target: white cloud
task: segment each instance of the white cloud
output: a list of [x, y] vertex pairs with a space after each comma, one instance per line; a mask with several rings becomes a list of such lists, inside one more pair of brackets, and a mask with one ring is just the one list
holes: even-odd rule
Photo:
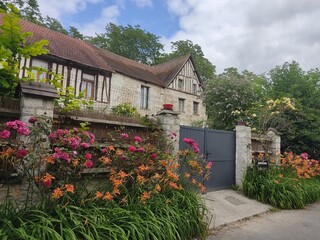
[[152, 5], [152, 0], [132, 0], [133, 2], [137, 4], [138, 7], [151, 7]]
[[180, 30], [168, 40], [168, 44], [172, 41], [189, 39], [195, 43], [199, 44], [207, 57], [212, 63], [216, 65], [219, 72], [228, 67], [236, 67], [242, 70], [247, 69], [259, 73], [263, 72], [283, 63], [286, 61], [297, 60], [304, 69], [319, 67], [320, 58], [318, 53], [320, 52], [320, 1], [316, 0], [271, 0], [267, 1], [255, 0], [239, 0], [235, 1], [229, 0], [167, 0], [168, 9], [173, 14], [179, 17], [179, 24]]
[[94, 33], [100, 33], [105, 31], [105, 27], [107, 23], [111, 22], [113, 23], [117, 23], [117, 18], [120, 14], [119, 8], [118, 5], [114, 5], [105, 8], [101, 11], [100, 16], [93, 21], [84, 25], [79, 27], [80, 32], [84, 34], [84, 35], [93, 36], [96, 34]]
[[44, 16], [48, 15], [48, 16], [60, 19], [66, 14], [75, 14], [81, 11], [83, 11], [87, 8], [87, 4], [94, 4], [100, 2], [104, 0], [38, 0], [39, 7], [42, 14]]

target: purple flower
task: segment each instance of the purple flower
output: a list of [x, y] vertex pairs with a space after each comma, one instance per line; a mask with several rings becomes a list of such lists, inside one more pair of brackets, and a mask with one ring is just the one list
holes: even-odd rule
[[9, 138], [11, 134], [10, 131], [6, 130], [4, 130], [0, 132], [0, 138], [5, 139]]
[[140, 143], [142, 142], [142, 139], [140, 137], [136, 136], [135, 135], [134, 140], [135, 142]]

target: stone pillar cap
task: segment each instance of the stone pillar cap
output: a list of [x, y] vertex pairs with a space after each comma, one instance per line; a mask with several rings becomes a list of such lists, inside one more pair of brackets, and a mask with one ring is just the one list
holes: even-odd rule
[[21, 82], [19, 86], [19, 88], [20, 94], [27, 95], [31, 95], [48, 98], [58, 98], [59, 96], [57, 92], [57, 91], [53, 85], [46, 83], [25, 82]]

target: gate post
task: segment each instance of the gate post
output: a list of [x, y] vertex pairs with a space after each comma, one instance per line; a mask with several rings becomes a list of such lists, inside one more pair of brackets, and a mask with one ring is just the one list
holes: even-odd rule
[[236, 183], [241, 189], [242, 185], [242, 181], [246, 170], [248, 166], [252, 165], [252, 156], [251, 135], [251, 128], [247, 126], [243, 125], [237, 125], [236, 128]]
[[164, 110], [164, 109], [157, 113], [157, 117], [161, 125], [165, 136], [168, 136], [175, 132], [176, 136], [176, 140], [173, 144], [175, 154], [176, 153], [177, 153], [179, 149], [180, 129], [180, 124], [179, 113], [172, 110]]

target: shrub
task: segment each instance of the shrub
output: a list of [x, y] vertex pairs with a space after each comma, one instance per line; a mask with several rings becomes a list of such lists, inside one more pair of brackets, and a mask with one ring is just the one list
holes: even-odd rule
[[[94, 147], [95, 137], [84, 128], [80, 129], [50, 131], [50, 122], [47, 118], [33, 117], [29, 119], [31, 127], [20, 121], [14, 121], [6, 123], [0, 132], [0, 138], [8, 138], [14, 132], [22, 136], [17, 146], [8, 151], [9, 147], [0, 153], [0, 159], [8, 159], [8, 154], [12, 164], [20, 171], [27, 182], [27, 196], [26, 201], [15, 204], [16, 199], [8, 198], [0, 211], [0, 237], [11, 239], [36, 239], [63, 239], [190, 239], [196, 236], [204, 239], [206, 234], [207, 224], [204, 220], [207, 213], [204, 204], [194, 190], [195, 188], [205, 191], [203, 181], [208, 178], [211, 165], [198, 156], [199, 148], [193, 139], [183, 139], [191, 148], [174, 154], [170, 142], [162, 144], [161, 148], [146, 142], [138, 136], [132, 136], [124, 132], [120, 133], [118, 137], [129, 144], [121, 144], [120, 139], [118, 148], [112, 145], [104, 148]], [[105, 173], [101, 178], [90, 179], [99, 174], [101, 170]], [[171, 133], [169, 139], [174, 138], [175, 134]]]
[[129, 103], [123, 103], [113, 107], [112, 106], [112, 111], [115, 115], [122, 116], [135, 117], [139, 116], [139, 113], [138, 113], [136, 108]]

